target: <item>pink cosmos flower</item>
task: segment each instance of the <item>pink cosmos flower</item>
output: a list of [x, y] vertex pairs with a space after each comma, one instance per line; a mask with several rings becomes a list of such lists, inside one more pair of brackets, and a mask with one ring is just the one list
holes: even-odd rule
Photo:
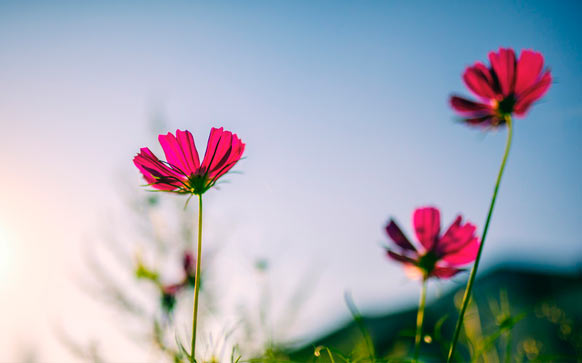
[[408, 272], [418, 275], [419, 272], [425, 280], [432, 276], [440, 278], [449, 278], [464, 270], [457, 267], [470, 263], [475, 260], [479, 247], [479, 240], [475, 235], [476, 227], [470, 223], [462, 223], [462, 217], [459, 215], [444, 234], [440, 234], [440, 211], [433, 207], [423, 207], [415, 210], [413, 216], [413, 224], [416, 236], [420, 243], [418, 247], [411, 243], [395, 222], [391, 219], [386, 227], [386, 232], [394, 243], [398, 253], [391, 249], [387, 249], [388, 256], [397, 261], [404, 264]]
[[544, 59], [541, 53], [528, 50], [523, 50], [517, 61], [513, 49], [507, 48], [500, 48], [498, 52], [489, 52], [489, 59], [492, 67], [486, 67], [482, 62], [476, 62], [473, 66], [467, 67], [463, 75], [463, 79], [466, 85], [481, 101], [476, 102], [455, 95], [450, 98], [451, 106], [464, 117], [464, 121], [470, 125], [489, 126], [500, 126], [506, 122], [506, 117], [513, 114], [518, 117], [523, 117], [533, 103], [542, 97], [549, 88], [552, 79], [549, 69], [543, 70]]
[[245, 146], [236, 134], [220, 129], [212, 128], [209, 137], [203, 161], [200, 163], [199, 157], [192, 134], [188, 131], [177, 130], [175, 136], [171, 133], [164, 135], [159, 135], [158, 139], [164, 151], [167, 161], [161, 161], [147, 148], [142, 148], [133, 160], [135, 164], [151, 187], [159, 190], [180, 193], [202, 194], [216, 184], [218, 179], [226, 173], [241, 159]]

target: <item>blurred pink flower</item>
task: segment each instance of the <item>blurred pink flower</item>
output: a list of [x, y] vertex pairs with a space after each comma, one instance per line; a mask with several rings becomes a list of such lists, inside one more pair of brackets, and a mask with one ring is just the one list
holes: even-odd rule
[[541, 53], [523, 49], [518, 61], [512, 48], [500, 48], [498, 52], [489, 52], [489, 59], [492, 67], [487, 68], [482, 62], [476, 62], [473, 66], [467, 67], [463, 75], [463, 79], [466, 85], [481, 101], [477, 102], [455, 95], [450, 98], [451, 106], [464, 117], [464, 121], [470, 125], [487, 126], [500, 126], [506, 122], [505, 117], [514, 114], [519, 117], [524, 117], [531, 105], [545, 94], [551, 84], [552, 78], [549, 70], [543, 70], [544, 59]]
[[388, 256], [397, 261], [404, 264], [408, 272], [414, 271], [425, 279], [430, 277], [449, 278], [463, 270], [457, 267], [470, 263], [475, 260], [479, 247], [479, 240], [475, 235], [476, 227], [470, 223], [462, 223], [462, 217], [459, 215], [444, 234], [440, 235], [440, 211], [433, 207], [423, 207], [415, 210], [413, 216], [413, 224], [417, 238], [421, 244], [418, 248], [410, 242], [395, 222], [391, 219], [386, 227], [386, 232], [394, 243], [398, 253], [391, 249], [387, 249]]
[[199, 158], [192, 135], [189, 131], [176, 130], [176, 137], [171, 133], [164, 135], [159, 135], [158, 139], [164, 151], [167, 161], [161, 161], [147, 148], [141, 148], [139, 153], [133, 159], [135, 165], [139, 169], [150, 186], [159, 190], [181, 193], [202, 194], [214, 185], [218, 179], [231, 169], [240, 159], [244, 151], [245, 145], [234, 133], [220, 129], [212, 128], [210, 134], [206, 150], [202, 164], [200, 164]]
[[195, 259], [192, 252], [190, 251], [185, 251], [183, 255], [182, 263], [183, 269], [186, 274], [192, 274], [195, 269]]
[[183, 288], [184, 284], [180, 283], [181, 284], [173, 284], [165, 285], [161, 286], [161, 290], [163, 295], [170, 295], [174, 296]]

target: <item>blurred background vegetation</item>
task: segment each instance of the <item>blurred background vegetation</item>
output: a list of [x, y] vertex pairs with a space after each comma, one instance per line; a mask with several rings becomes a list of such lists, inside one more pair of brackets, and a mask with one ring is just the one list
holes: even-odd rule
[[[157, 361], [187, 361], [180, 345], [188, 346], [188, 322], [191, 317], [195, 260], [192, 254], [194, 208], [184, 208], [185, 199], [154, 192], [148, 193], [131, 192], [126, 199], [129, 217], [124, 222], [124, 234], [130, 225], [137, 239], [116, 238], [114, 230], [108, 230], [107, 235], [86, 254], [88, 271], [79, 280], [79, 286], [93, 298], [101, 301], [120, 316], [115, 325], [137, 347], [148, 346]], [[214, 265], [215, 256], [221, 253], [221, 241], [210, 241], [204, 251], [205, 263], [202, 276], [201, 337], [208, 349], [204, 361], [311, 362], [373, 362], [410, 360], [413, 347], [416, 307], [384, 314], [362, 315], [354, 304], [350, 295], [346, 293], [346, 311], [350, 314], [344, 322], [311, 340], [293, 341], [284, 335], [308, 300], [313, 283], [306, 277], [286, 303], [286, 307], [278, 317], [273, 314], [271, 302], [278, 297], [271, 294], [268, 287], [269, 260], [257, 259], [252, 267], [258, 294], [251, 302], [236, 302], [236, 306], [226, 308], [217, 303], [221, 298], [221, 291], [211, 289], [204, 282], [213, 273], [220, 273], [220, 266]], [[579, 361], [582, 356], [582, 272], [562, 273], [540, 268], [508, 264], [494, 267], [481, 274], [465, 322], [461, 348], [455, 357], [460, 361], [498, 362], [517, 361]], [[447, 291], [431, 300], [427, 305], [421, 354], [421, 361], [445, 361], [463, 293], [462, 286]], [[112, 361], [99, 351], [101, 336], [90, 342], [76, 340], [61, 329], [58, 333], [63, 344], [80, 359], [97, 362]], [[221, 319], [222, 309], [236, 312], [233, 319]], [[206, 330], [211, 325], [216, 336]]]

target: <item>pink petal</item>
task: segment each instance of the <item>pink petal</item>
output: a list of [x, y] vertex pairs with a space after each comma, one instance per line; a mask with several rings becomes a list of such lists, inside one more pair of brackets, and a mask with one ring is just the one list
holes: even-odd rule
[[[142, 174], [144, 178], [148, 184], [153, 184], [151, 185], [155, 188], [159, 185], [155, 185], [156, 181], [156, 177], [155, 179], [150, 172], [141, 165], [139, 160], [136, 156], [133, 161], [135, 166], [137, 167]], [[173, 189], [175, 188], [169, 185], [164, 185], [163, 188], [157, 188], [159, 189], [168, 190]]]
[[220, 129], [212, 128], [210, 133], [204, 158], [201, 166], [209, 175], [212, 170], [215, 170], [217, 166], [224, 158], [227, 153], [230, 153], [232, 135], [229, 131], [225, 131], [222, 127]]
[[232, 133], [226, 130], [221, 137], [217, 145], [215, 157], [211, 161], [209, 167], [209, 176], [214, 177], [220, 169], [222, 169], [230, 157], [232, 150], [233, 145], [232, 140]]
[[200, 168], [200, 164], [199, 157], [192, 134], [188, 130], [182, 131], [177, 129], [176, 136], [178, 141], [184, 154], [185, 158], [190, 170], [194, 173]]
[[150, 170], [153, 170], [154, 175], [157, 176], [183, 177], [181, 176], [183, 175], [172, 169], [159, 160], [148, 148], [141, 148], [139, 154], [133, 159], [139, 161], [140, 165]]
[[397, 245], [406, 250], [417, 251], [414, 247], [404, 234], [396, 223], [391, 219], [385, 229], [390, 238], [394, 241]]
[[217, 168], [212, 172], [214, 181], [222, 176], [230, 170], [241, 158], [245, 148], [245, 144], [240, 140], [236, 134], [232, 134], [232, 145], [225, 162], [219, 164]]
[[512, 93], [514, 88], [516, 61], [513, 49], [507, 48], [500, 48], [498, 53], [492, 52], [489, 53], [489, 59], [492, 67], [497, 77], [503, 96], [508, 96]]
[[463, 269], [459, 269], [451, 267], [435, 267], [431, 274], [431, 275], [436, 277], [439, 278], [450, 278], [454, 276], [460, 272], [464, 271]]
[[[134, 157], [134, 163], [143, 175], [147, 182], [157, 189], [164, 190], [173, 190], [179, 188], [181, 184], [179, 180], [184, 177], [164, 164], [147, 148], [141, 148], [139, 154]], [[166, 180], [166, 182], [160, 182], [160, 180]]]
[[420, 208], [414, 211], [413, 218], [413, 224], [418, 239], [427, 251], [433, 248], [437, 240], [440, 230], [440, 214], [439, 210], [433, 207], [426, 207], [424, 208]]
[[182, 287], [182, 284], [172, 284], [170, 285], [162, 286], [162, 291], [163, 289], [164, 294], [170, 295], [174, 295], [179, 292], [179, 291]]
[[455, 96], [450, 97], [450, 103], [453, 108], [458, 112], [462, 114], [474, 115], [484, 116], [484, 114], [490, 114], [494, 111], [490, 105], [472, 101], [461, 97]]
[[469, 223], [462, 224], [462, 217], [459, 215], [440, 239], [437, 248], [438, 252], [442, 255], [455, 252], [459, 250], [473, 239], [475, 234], [476, 228], [473, 224]]
[[444, 255], [441, 260], [453, 266], [458, 265], [463, 265], [474, 261], [477, 255], [480, 246], [479, 239], [475, 237], [472, 239], [460, 249], [453, 253]]
[[493, 99], [497, 98], [498, 94], [496, 91], [494, 81], [488, 68], [484, 64], [477, 62], [473, 67], [467, 67], [463, 75], [463, 78], [467, 87], [478, 96], [487, 99]]
[[514, 92], [518, 94], [531, 87], [538, 78], [543, 67], [544, 59], [541, 53], [528, 50], [523, 50], [518, 61]]
[[552, 80], [551, 73], [548, 71], [544, 73], [544, 74], [539, 81], [535, 83], [530, 87], [518, 95], [518, 99], [514, 108], [514, 113], [518, 116], [524, 116], [527, 112], [530, 106], [536, 101], [542, 97], [548, 90]]
[[181, 174], [188, 176], [194, 172], [186, 160], [185, 154], [178, 140], [171, 132], [166, 135], [159, 135], [158, 139], [163, 149], [167, 160], [170, 165]]

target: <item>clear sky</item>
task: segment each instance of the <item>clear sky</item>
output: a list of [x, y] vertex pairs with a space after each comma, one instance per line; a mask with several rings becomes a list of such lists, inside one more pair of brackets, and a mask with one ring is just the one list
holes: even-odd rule
[[82, 265], [81, 243], [101, 230], [103, 217], [119, 203], [120, 179], [138, 189], [141, 182], [130, 159], [143, 145], [160, 152], [148, 122], [154, 116], [165, 119], [169, 131], [189, 128], [203, 149], [211, 126], [222, 126], [237, 133], [247, 145], [246, 158], [236, 167], [244, 174], [229, 176], [230, 184], [207, 194], [209, 234], [228, 220], [232, 235], [224, 252], [225, 276], [236, 275], [259, 256], [270, 259], [276, 285], [284, 293], [306, 273], [315, 269], [319, 282], [296, 334], [322, 331], [346, 315], [342, 294], [348, 289], [364, 311], [382, 312], [416, 300], [417, 284], [406, 279], [400, 268], [386, 259], [380, 246], [387, 242], [382, 226], [393, 215], [410, 234], [410, 216], [414, 208], [428, 204], [440, 206], [446, 224], [459, 212], [482, 228], [505, 140], [505, 130], [485, 134], [457, 124], [446, 100], [452, 92], [468, 94], [460, 78], [464, 68], [501, 46], [541, 51], [555, 79], [546, 97], [515, 123], [515, 139], [484, 254], [484, 267], [503, 261], [520, 261], [574, 270], [582, 260], [582, 33], [579, 22], [582, 6], [579, 1], [397, 2], [288, 1], [202, 2], [39, 2], [1, 1], [0, 10], [0, 161], [4, 167], [0, 184], [0, 333], [0, 360], [18, 356], [21, 347], [35, 346], [41, 357], [62, 358], [68, 356], [49, 339], [52, 321], [95, 323], [80, 306], [82, 299], [70, 280]]

